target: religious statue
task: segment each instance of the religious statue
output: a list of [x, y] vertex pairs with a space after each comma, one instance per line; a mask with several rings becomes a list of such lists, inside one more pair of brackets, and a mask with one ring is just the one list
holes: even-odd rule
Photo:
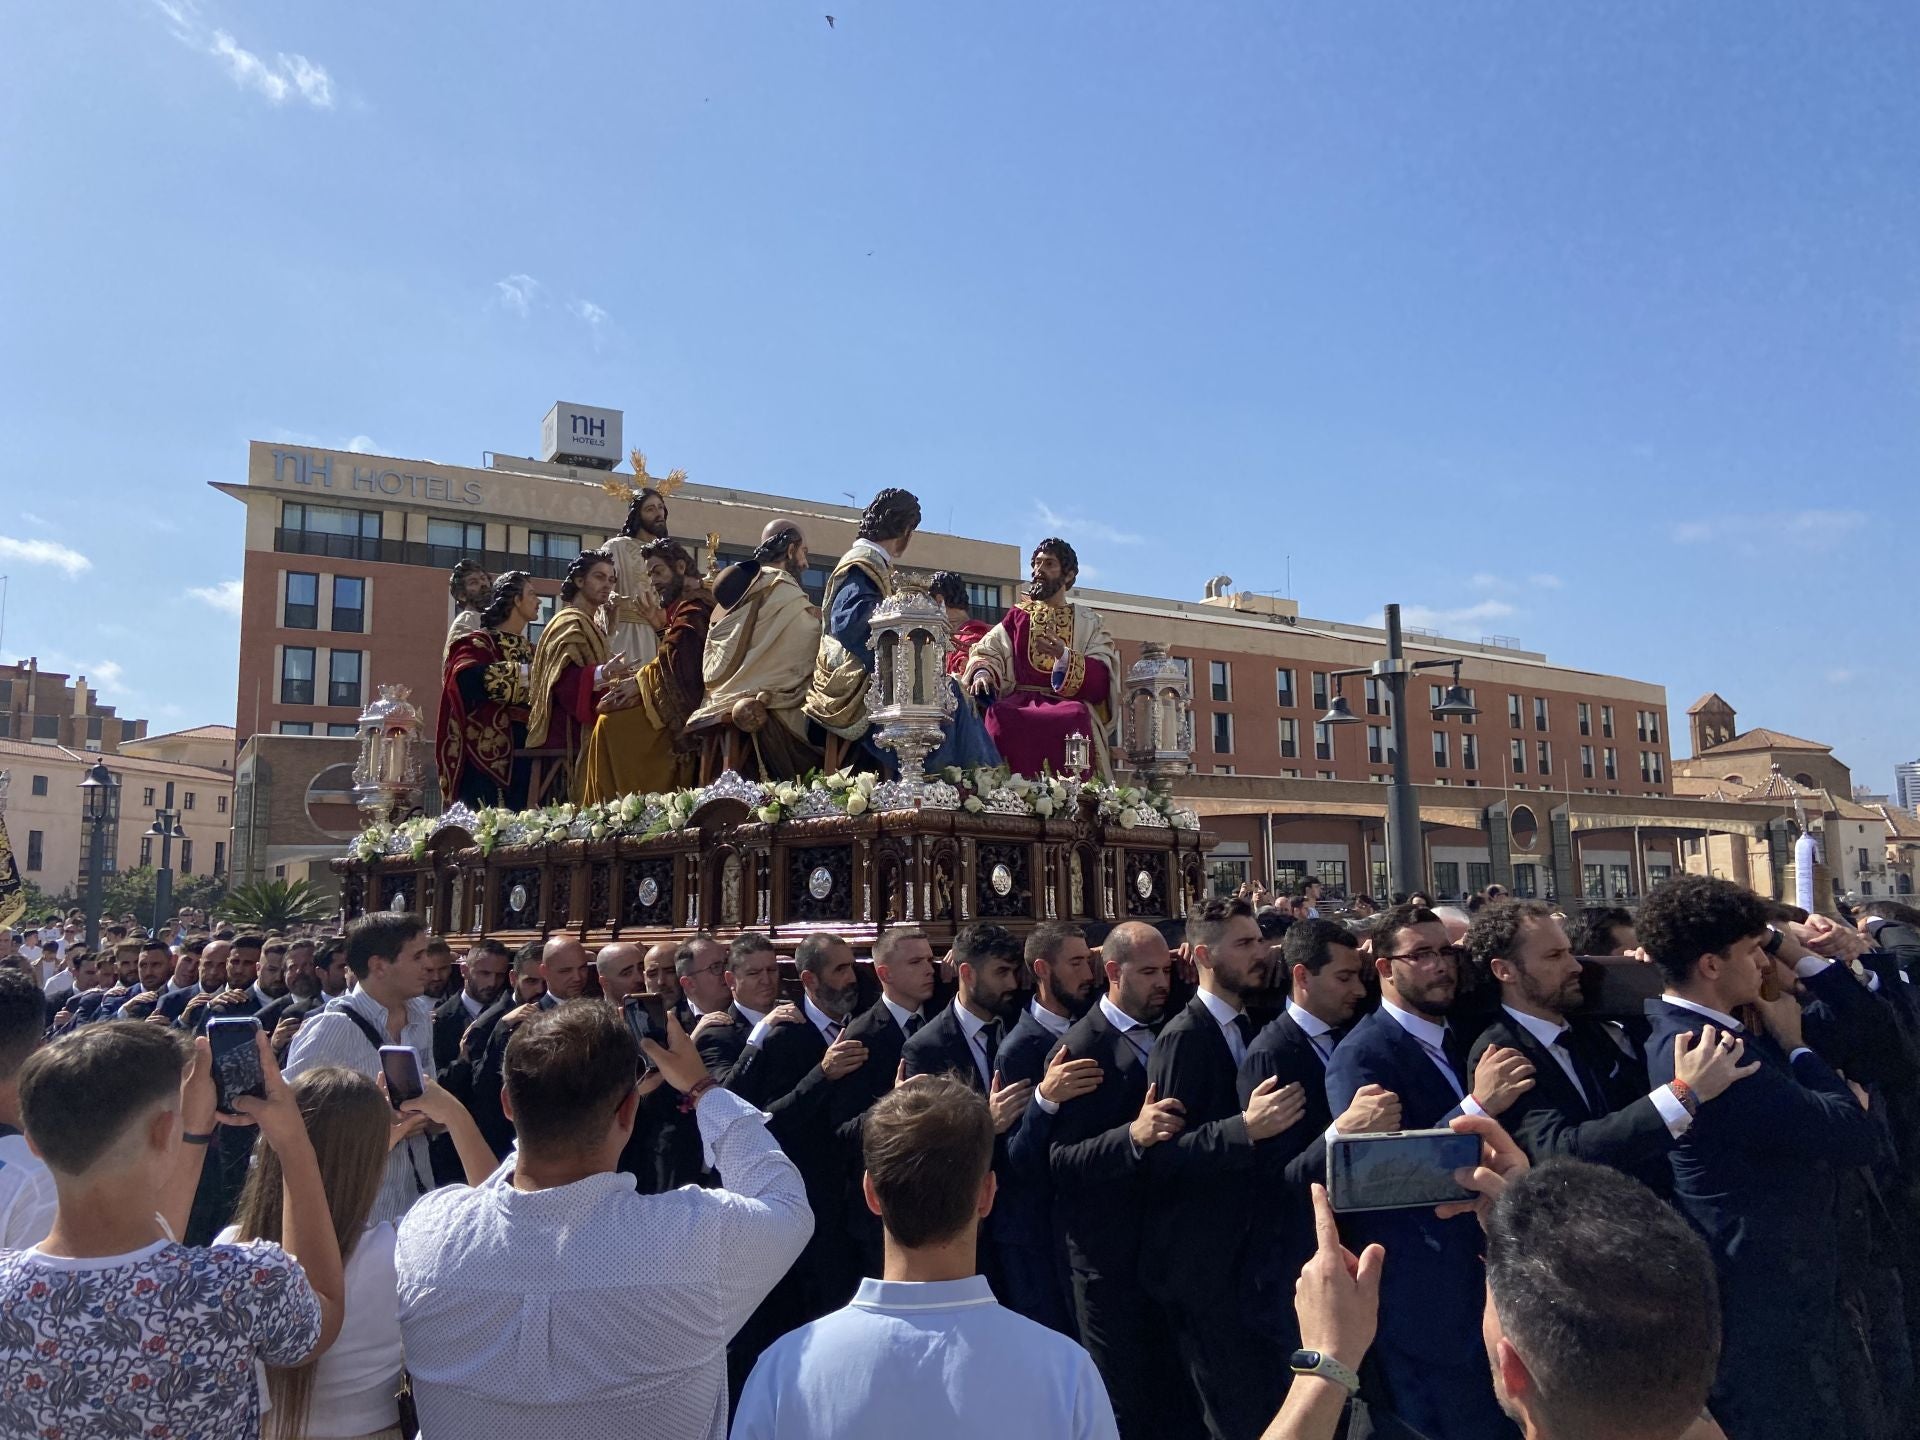
[[602, 548], [612, 558], [616, 576], [615, 588], [599, 618], [613, 651], [624, 654], [636, 666], [652, 659], [655, 652], [656, 631], [646, 618], [650, 610], [658, 610], [647, 587], [647, 564], [642, 552], [649, 542], [669, 538], [667, 497], [687, 480], [683, 469], [658, 478], [649, 475], [645, 455], [636, 448], [630, 453], [636, 484], [616, 478], [605, 482], [606, 492], [629, 499], [629, 509], [620, 533], [607, 539]]
[[873, 659], [870, 642], [870, 617], [875, 606], [892, 593], [894, 568], [922, 520], [918, 498], [902, 488], [881, 489], [864, 512], [854, 542], [829, 575], [824, 594], [824, 625], [815, 659], [811, 683], [803, 705], [804, 714], [823, 732], [853, 743], [869, 767], [889, 770], [889, 759], [870, 741], [867, 696], [872, 677]]
[[1036, 777], [1049, 767], [1055, 775], [1069, 773], [1066, 739], [1075, 733], [1090, 737], [1093, 774], [1109, 780], [1113, 774], [1110, 751], [1111, 707], [1119, 654], [1097, 611], [1066, 599], [1078, 576], [1078, 557], [1066, 540], [1051, 538], [1041, 541], [1031, 556], [1031, 579], [1026, 598], [976, 644], [964, 671], [964, 683], [988, 705], [985, 727], [1008, 764], [1018, 773]]
[[610, 687], [597, 704], [599, 715], [587, 744], [580, 793], [585, 803], [600, 803], [634, 792], [655, 793], [684, 787], [692, 782], [697, 744], [686, 735], [686, 725], [702, 695], [702, 660], [714, 603], [685, 548], [670, 539], [655, 539], [644, 547], [650, 594], [659, 598], [647, 617], [657, 634], [656, 656]]
[[446, 659], [435, 749], [443, 806], [463, 803], [473, 809], [499, 805], [518, 810], [528, 806], [528, 762], [523, 754], [530, 710], [529, 674], [534, 651], [524, 633], [538, 613], [540, 601], [528, 573], [513, 570], [501, 576], [491, 589], [489, 603], [478, 614], [480, 627], [451, 640]]
[[[588, 550], [576, 557], [568, 568], [561, 590], [561, 605], [543, 631], [533, 655], [527, 749], [558, 751], [568, 797], [578, 802], [583, 786], [585, 744], [597, 719], [597, 703], [611, 685], [633, 671], [624, 654], [610, 654], [608, 640], [595, 618], [614, 591], [613, 559], [602, 551]], [[530, 801], [540, 803], [547, 797], [535, 794]]]
[[492, 580], [479, 563], [469, 558], [461, 558], [453, 567], [448, 584], [456, 609], [443, 648], [443, 663], [458, 639], [479, 629], [482, 625], [481, 614], [489, 603]]
[[945, 765], [958, 765], [969, 769], [998, 767], [1002, 760], [969, 693], [959, 683], [975, 645], [988, 634], [988, 626], [971, 615], [964, 577], [953, 571], [943, 571], [935, 573], [928, 583], [929, 593], [944, 606], [952, 629], [951, 646], [946, 658], [947, 683], [957, 695], [948, 741], [938, 753]]
[[705, 699], [688, 723], [695, 732], [729, 724], [749, 738], [761, 780], [795, 779], [820, 765], [820, 749], [808, 740], [806, 715], [802, 712], [821, 639], [821, 617], [800, 583], [810, 559], [804, 537], [792, 519], [770, 521], [753, 556], [724, 569], [712, 580], [715, 612], [706, 641], [703, 669]]

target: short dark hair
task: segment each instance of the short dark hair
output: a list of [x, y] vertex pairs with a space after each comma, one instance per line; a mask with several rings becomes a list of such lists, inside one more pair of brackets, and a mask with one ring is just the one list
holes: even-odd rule
[[510, 960], [512, 953], [504, 943], [492, 937], [483, 937], [469, 946], [466, 953], [469, 958], [476, 954], [483, 953], [497, 954]]
[[600, 1142], [615, 1110], [634, 1090], [640, 1058], [637, 1042], [616, 1008], [606, 1002], [581, 999], [533, 1017], [514, 1030], [503, 1056], [503, 1080], [519, 1142], [526, 1149], [548, 1152], [586, 1149]]
[[1550, 920], [1554, 916], [1551, 907], [1537, 900], [1497, 900], [1485, 905], [1474, 917], [1463, 939], [1463, 947], [1474, 963], [1484, 972], [1494, 959], [1512, 959], [1528, 922]]
[[874, 542], [897, 539], [919, 528], [922, 516], [920, 504], [916, 496], [904, 489], [891, 487], [879, 490], [862, 515], [857, 531], [859, 538]]
[[132, 1125], [143, 1120], [154, 1106], [177, 1100], [187, 1057], [180, 1032], [139, 1021], [111, 1021], [90, 1024], [31, 1054], [19, 1068], [19, 1096], [23, 1128], [50, 1169], [66, 1175], [82, 1175], [115, 1145]]
[[1586, 956], [1603, 956], [1611, 953], [1614, 930], [1618, 927], [1631, 927], [1635, 924], [1633, 915], [1623, 907], [1611, 906], [1594, 906], [1584, 908], [1570, 936], [1574, 954]]
[[993, 959], [1000, 958], [1010, 959], [1017, 967], [1023, 962], [1023, 948], [1018, 938], [1005, 927], [990, 923], [980, 923], [965, 927], [956, 934], [953, 943], [953, 958], [955, 965], [965, 964], [976, 968]]
[[970, 604], [965, 579], [955, 571], [938, 571], [930, 579], [927, 586], [929, 594], [949, 608], [967, 609]]
[[697, 946], [703, 942], [717, 945], [721, 942], [711, 933], [701, 931], [680, 942], [674, 952], [675, 972], [677, 977], [683, 978], [693, 972], [698, 955]]
[[209, 937], [205, 935], [194, 935], [184, 941], [182, 947], [183, 952], [196, 958], [200, 956], [210, 942]]
[[748, 931], [737, 935], [728, 947], [728, 968], [735, 968], [738, 962], [750, 955], [768, 951], [778, 951], [770, 937], [762, 933]]
[[1185, 921], [1185, 942], [1190, 945], [1202, 945], [1211, 946], [1218, 943], [1231, 919], [1241, 917], [1254, 918], [1254, 908], [1248, 900], [1235, 896], [1211, 898], [1190, 909]]
[[1709, 876], [1681, 875], [1656, 888], [1641, 905], [1635, 927], [1639, 943], [1673, 983], [1685, 983], [1694, 975], [1699, 958], [1706, 953], [1724, 953], [1733, 945], [1767, 929], [1765, 907], [1757, 895], [1729, 881]]
[[1376, 918], [1371, 934], [1374, 956], [1379, 959], [1388, 956], [1395, 949], [1399, 932], [1414, 925], [1441, 924], [1440, 918], [1428, 907], [1402, 902], [1392, 907]]
[[1046, 922], [1034, 928], [1027, 937], [1024, 948], [1024, 958], [1029, 966], [1042, 959], [1051, 963], [1057, 958], [1064, 944], [1071, 939], [1085, 939], [1086, 933], [1083, 926], [1067, 922]]
[[514, 975], [523, 977], [538, 968], [542, 961], [544, 950], [544, 942], [536, 939], [525, 943], [513, 952], [511, 959], [511, 970]]
[[843, 937], [837, 934], [823, 932], [808, 935], [801, 941], [795, 952], [795, 964], [798, 971], [818, 977], [821, 973], [836, 947], [845, 947], [849, 944]]
[[139, 953], [143, 954], [149, 951], [163, 951], [171, 955], [171, 949], [166, 942], [157, 938], [151, 938], [139, 945]]
[[1553, 1158], [1512, 1180], [1491, 1208], [1485, 1223], [1487, 1287], [1502, 1329], [1534, 1379], [1542, 1427], [1576, 1440], [1622, 1435], [1678, 1434], [1704, 1408], [1720, 1355], [1721, 1319], [1715, 1272], [1706, 1246], [1690, 1227], [1640, 1182], [1614, 1169], [1567, 1158]]
[[46, 1026], [45, 997], [40, 987], [30, 976], [12, 968], [0, 969], [0, 1081], [12, 1078], [29, 1055], [38, 1047]]
[[995, 1134], [987, 1100], [963, 1082], [949, 1076], [929, 1076], [895, 1088], [866, 1113], [862, 1141], [864, 1166], [880, 1205], [883, 1226], [898, 1244], [909, 1249], [922, 1248], [961, 1234], [977, 1215], [979, 1190], [992, 1161]]
[[581, 580], [598, 564], [615, 565], [611, 553], [604, 549], [584, 550], [570, 562], [562, 583], [560, 598], [563, 603], [571, 601], [578, 593]]
[[1348, 952], [1357, 952], [1358, 940], [1349, 930], [1336, 922], [1319, 918], [1309, 918], [1292, 923], [1282, 942], [1282, 957], [1289, 977], [1295, 965], [1304, 965], [1311, 974], [1318, 974], [1335, 960], [1344, 957], [1336, 953], [1336, 948]]
[[378, 956], [393, 960], [406, 945], [426, 928], [418, 916], [381, 911], [363, 915], [349, 924], [346, 936], [346, 962], [351, 974], [363, 981], [369, 976], [371, 959]]
[[1037, 543], [1030, 557], [1029, 568], [1043, 555], [1051, 555], [1059, 564], [1064, 582], [1077, 577], [1080, 567], [1076, 551], [1070, 543], [1060, 537], [1049, 537]]
[[245, 932], [231, 939], [231, 949], [235, 951], [244, 949], [261, 950], [265, 945], [265, 937], [257, 932]]
[[678, 541], [662, 537], [650, 541], [641, 546], [642, 561], [658, 559], [663, 561], [671, 568], [680, 568], [693, 575], [696, 567], [694, 558]]
[[427, 941], [423, 953], [452, 955], [452, 946], [443, 936], [433, 935]]
[[928, 937], [919, 925], [911, 923], [900, 923], [887, 926], [876, 938], [872, 948], [871, 957], [875, 965], [891, 965], [895, 950], [902, 944], [910, 940], [926, 941]]
[[344, 936], [325, 936], [313, 942], [314, 950], [313, 962], [316, 968], [322, 970], [331, 969], [336, 955], [345, 950], [346, 944]]

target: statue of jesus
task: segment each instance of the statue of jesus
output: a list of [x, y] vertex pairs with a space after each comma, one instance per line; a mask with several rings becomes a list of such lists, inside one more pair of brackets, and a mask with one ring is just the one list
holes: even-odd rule
[[624, 653], [637, 668], [652, 659], [656, 652], [656, 633], [647, 616], [658, 608], [658, 601], [651, 588], [643, 549], [651, 542], [668, 538], [667, 505], [662, 491], [649, 485], [634, 492], [621, 533], [608, 538], [602, 548], [614, 565], [616, 577], [614, 591], [599, 617], [613, 652]]

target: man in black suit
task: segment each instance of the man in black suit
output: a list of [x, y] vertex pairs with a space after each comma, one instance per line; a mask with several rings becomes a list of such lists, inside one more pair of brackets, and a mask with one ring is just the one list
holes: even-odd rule
[[227, 970], [224, 988], [210, 996], [202, 1006], [189, 1005], [182, 1013], [180, 1026], [202, 1034], [208, 1019], [253, 1016], [271, 1000], [261, 993], [257, 984], [265, 942], [260, 934], [248, 933], [239, 936], [232, 942], [227, 959]]
[[[1650, 894], [1636, 917], [1637, 936], [1667, 980], [1662, 998], [1648, 1001], [1650, 1074], [1655, 1083], [1671, 1082], [1687, 1049], [1675, 1043], [1683, 1034], [1728, 1050], [1744, 1039], [1746, 1058], [1760, 1067], [1721, 1097], [1670, 1153], [1674, 1204], [1705, 1238], [1714, 1256], [1722, 1301], [1723, 1345], [1709, 1408], [1732, 1440], [1836, 1440], [1848, 1430], [1833, 1380], [1840, 1360], [1836, 1172], [1880, 1159], [1884, 1132], [1843, 1079], [1804, 1042], [1800, 1002], [1790, 991], [1796, 977], [1773, 961], [1785, 938], [1768, 927], [1763, 901], [1729, 881], [1687, 874]], [[1807, 989], [1856, 982], [1809, 966]], [[1759, 1021], [1756, 1029], [1735, 1016], [1745, 1006]]]
[[435, 1008], [433, 1022], [433, 1060], [435, 1075], [443, 1079], [448, 1068], [458, 1056], [460, 1037], [506, 990], [511, 956], [506, 946], [491, 938], [482, 938], [467, 951], [464, 963], [465, 971], [461, 988]]
[[1470, 960], [1499, 984], [1501, 1009], [1470, 1050], [1471, 1063], [1495, 1046], [1516, 1050], [1533, 1063], [1535, 1086], [1512, 1104], [1500, 1122], [1533, 1163], [1562, 1154], [1622, 1169], [1664, 1196], [1672, 1189], [1667, 1154], [1693, 1124], [1693, 1110], [1713, 1100], [1753, 1067], [1740, 1068], [1740, 1046], [1698, 1045], [1681, 1036], [1673, 1085], [1650, 1086], [1647, 1070], [1598, 1022], [1568, 1017], [1583, 1004], [1580, 959], [1550, 907], [1537, 901], [1504, 900], [1481, 909], [1464, 940]]
[[[1379, 1331], [1372, 1355], [1374, 1395], [1403, 1422], [1433, 1440], [1497, 1440], [1515, 1433], [1497, 1404], [1478, 1335], [1485, 1290], [1481, 1232], [1470, 1214], [1441, 1219], [1430, 1210], [1359, 1212], [1342, 1224], [1357, 1248], [1379, 1242], [1393, 1258], [1382, 1273]], [[1422, 906], [1396, 905], [1378, 920], [1372, 936], [1374, 966], [1380, 978], [1381, 1004], [1340, 1040], [1327, 1067], [1329, 1109], [1344, 1112], [1368, 1083], [1393, 1093], [1400, 1101], [1402, 1129], [1441, 1129], [1463, 1113], [1499, 1118], [1532, 1083], [1532, 1065], [1512, 1049], [1489, 1049], [1475, 1069], [1467, 1066], [1467, 1044], [1447, 1023], [1459, 987], [1458, 958], [1441, 917]]]
[[694, 1026], [708, 1014], [725, 1012], [733, 997], [725, 979], [729, 949], [712, 935], [702, 932], [683, 940], [674, 950], [675, 975], [685, 1013]]
[[1051, 1132], [1051, 1165], [1057, 1222], [1065, 1239], [1078, 1335], [1105, 1379], [1122, 1440], [1158, 1440], [1191, 1435], [1198, 1424], [1198, 1404], [1174, 1355], [1166, 1314], [1139, 1282], [1148, 1201], [1144, 1158], [1181, 1132], [1184, 1122], [1179, 1101], [1158, 1098], [1148, 1078], [1148, 1060], [1155, 1042], [1150, 1026], [1164, 1013], [1173, 965], [1165, 940], [1152, 925], [1129, 921], [1114, 928], [1101, 947], [1109, 990], [1063, 1037], [1062, 1052], [1072, 1060], [1093, 1059], [1102, 1073], [1097, 1086], [1060, 1104]]
[[216, 939], [206, 943], [200, 954], [197, 984], [175, 990], [163, 997], [149, 1022], [181, 1026], [189, 1006], [193, 1007], [193, 1020], [184, 1021], [184, 1028], [190, 1028], [212, 998], [226, 988], [228, 957], [232, 943]]
[[[1315, 1248], [1314, 1218], [1307, 1186], [1326, 1182], [1326, 1143], [1334, 1121], [1326, 1098], [1326, 1068], [1338, 1042], [1367, 998], [1358, 939], [1344, 926], [1324, 919], [1306, 919], [1290, 925], [1279, 949], [1279, 965], [1289, 989], [1283, 1012], [1259, 1032], [1238, 1071], [1238, 1094], [1243, 1108], [1263, 1081], [1301, 1085], [1307, 1103], [1304, 1119], [1263, 1146], [1258, 1178], [1261, 1209], [1248, 1259], [1253, 1287], [1249, 1319], [1289, 1352], [1296, 1343], [1295, 1279]], [[1399, 1098], [1379, 1085], [1366, 1085], [1337, 1122], [1344, 1133], [1386, 1132], [1400, 1128]]]
[[1035, 928], [1025, 940], [1024, 959], [1034, 981], [1034, 993], [1018, 1023], [998, 1048], [994, 1070], [1003, 1087], [1024, 1082], [1035, 1086], [1034, 1099], [1007, 1138], [1005, 1163], [988, 1223], [986, 1243], [992, 1247], [1003, 1305], [1076, 1339], [1063, 1250], [1053, 1218], [1049, 1157], [1052, 1126], [1060, 1104], [1099, 1084], [1098, 1062], [1063, 1057], [1064, 1071], [1048, 1085], [1049, 1059], [1073, 1024], [1093, 1006], [1096, 996], [1094, 957], [1081, 926], [1050, 921]]
[[498, 1157], [504, 1158], [513, 1143], [514, 1129], [502, 1106], [504, 1052], [515, 1028], [540, 1010], [579, 998], [585, 993], [588, 958], [584, 947], [571, 937], [560, 935], [547, 940], [539, 949], [538, 973], [544, 984], [536, 999], [515, 1005], [491, 1020], [481, 1058], [472, 1066], [473, 1103], [471, 1109], [478, 1126]]
[[681, 990], [676, 965], [676, 956], [680, 947], [670, 942], [659, 942], [645, 951], [642, 967], [645, 993], [660, 996], [668, 1009], [679, 1019], [684, 1029], [691, 1033], [696, 1019]]
[[1162, 1026], [1147, 1071], [1159, 1095], [1182, 1103], [1186, 1125], [1178, 1138], [1148, 1155], [1151, 1205], [1141, 1283], [1167, 1309], [1179, 1354], [1213, 1440], [1256, 1440], [1279, 1407], [1287, 1356], [1249, 1321], [1251, 1288], [1247, 1251], [1254, 1221], [1256, 1148], [1301, 1123], [1307, 1105], [1303, 1085], [1266, 1078], [1253, 1088], [1243, 1111], [1236, 1080], [1255, 1033], [1243, 997], [1265, 986], [1272, 955], [1246, 899], [1221, 897], [1197, 906], [1187, 918], [1186, 943], [1200, 986], [1194, 998]]
[[731, 1000], [721, 1011], [704, 1013], [694, 1032], [696, 1046], [711, 1075], [723, 1086], [727, 1084], [754, 1028], [778, 1006], [780, 980], [778, 954], [769, 936], [747, 931], [734, 939], [726, 953], [724, 977]]

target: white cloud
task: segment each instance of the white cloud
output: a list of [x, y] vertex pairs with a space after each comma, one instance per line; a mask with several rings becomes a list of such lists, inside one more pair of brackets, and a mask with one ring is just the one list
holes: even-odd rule
[[1868, 521], [1864, 512], [1850, 510], [1810, 509], [1795, 511], [1730, 513], [1674, 523], [1669, 534], [1676, 544], [1714, 544], [1724, 546], [1744, 557], [1753, 557], [1789, 546], [1800, 552], [1831, 552], [1851, 542]]
[[[1115, 545], [1132, 545], [1143, 543], [1140, 535], [1120, 530], [1101, 521], [1073, 514], [1058, 512], [1037, 499], [1034, 503], [1034, 518], [1048, 533], [1068, 540], [1078, 550], [1087, 542]], [[1083, 563], [1082, 574], [1088, 573]]]
[[[1484, 571], [1469, 576], [1468, 584], [1472, 589], [1492, 593], [1511, 593], [1521, 588], [1519, 581]], [[1547, 573], [1534, 573], [1525, 577], [1526, 586], [1537, 589], [1563, 589], [1563, 582], [1560, 577]]]
[[23, 564], [48, 566], [62, 570], [71, 579], [92, 568], [92, 562], [87, 556], [65, 545], [49, 540], [20, 540], [0, 535], [0, 560], [12, 560]]
[[523, 318], [528, 316], [541, 288], [538, 282], [532, 277], [523, 273], [516, 273], [494, 282], [497, 302], [504, 308]]
[[1528, 584], [1536, 588], [1551, 590], [1558, 590], [1564, 588], [1564, 582], [1561, 577], [1548, 573], [1536, 573], [1528, 576]]
[[124, 669], [119, 663], [108, 660], [101, 660], [94, 665], [88, 673], [89, 678], [96, 688], [119, 687], [124, 678]]
[[1825, 672], [1825, 679], [1829, 684], [1838, 685], [1845, 685], [1854, 680], [1857, 672], [1849, 668], [1840, 667], [1830, 669]]
[[582, 300], [569, 301], [569, 310], [597, 332], [611, 321], [609, 313], [602, 307], [590, 301]]
[[1478, 572], [1470, 577], [1468, 583], [1471, 588], [1486, 591], [1503, 591], [1511, 588], [1511, 582], [1488, 572]]
[[35, 513], [27, 511], [20, 511], [19, 518], [24, 522], [42, 529], [52, 529], [56, 528], [51, 522]]
[[347, 440], [343, 448], [352, 453], [374, 454], [383, 453], [377, 441], [366, 435], [360, 434], [354, 436]]
[[[1402, 606], [1402, 620], [1405, 625], [1422, 629], [1447, 630], [1510, 617], [1517, 613], [1513, 605], [1499, 599], [1486, 599], [1467, 606], [1447, 609], [1417, 605]], [[1377, 613], [1366, 622], [1377, 627], [1384, 623], [1384, 613]]]
[[217, 610], [236, 617], [240, 615], [242, 606], [243, 582], [239, 579], [230, 579], [208, 587], [192, 587], [186, 593], [191, 597], [197, 599]]
[[278, 52], [271, 63], [257, 53], [242, 46], [228, 30], [216, 28], [210, 30], [200, 17], [198, 0], [150, 0], [167, 21], [172, 34], [183, 45], [221, 60], [233, 82], [243, 90], [255, 92], [276, 107], [295, 97], [314, 109], [334, 108], [334, 84], [326, 68], [297, 53]]

